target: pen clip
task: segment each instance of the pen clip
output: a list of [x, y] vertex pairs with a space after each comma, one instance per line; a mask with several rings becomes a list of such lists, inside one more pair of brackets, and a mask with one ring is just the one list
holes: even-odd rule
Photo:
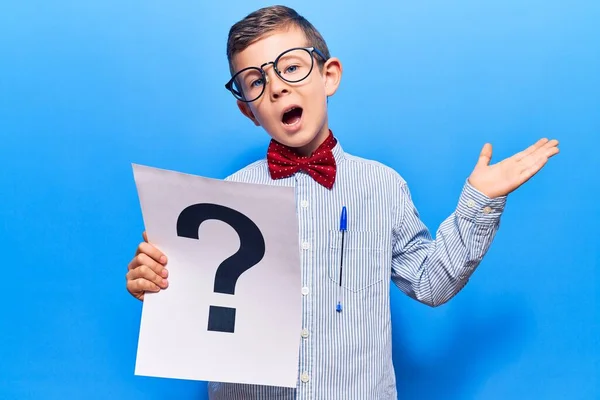
[[347, 213], [346, 208], [347, 207], [343, 206], [340, 219], [340, 231], [346, 231], [347, 229]]

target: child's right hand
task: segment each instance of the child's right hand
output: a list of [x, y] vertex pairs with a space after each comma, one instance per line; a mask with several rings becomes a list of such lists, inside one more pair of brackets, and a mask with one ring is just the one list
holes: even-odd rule
[[146, 232], [143, 232], [144, 241], [139, 244], [133, 259], [128, 266], [128, 271], [126, 275], [126, 287], [130, 294], [143, 302], [145, 292], [157, 292], [162, 289], [166, 289], [168, 285], [167, 276], [168, 278], [168, 272], [166, 268], [167, 258], [162, 252], [148, 242]]

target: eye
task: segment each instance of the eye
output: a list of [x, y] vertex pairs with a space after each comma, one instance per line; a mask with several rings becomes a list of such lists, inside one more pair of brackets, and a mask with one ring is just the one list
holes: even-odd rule
[[292, 65], [290, 66], [285, 69], [285, 73], [292, 73], [296, 71], [299, 67], [296, 65]]
[[254, 88], [262, 86], [263, 84], [264, 83], [262, 77], [261, 79], [257, 79], [251, 82], [250, 85], [251, 88]]

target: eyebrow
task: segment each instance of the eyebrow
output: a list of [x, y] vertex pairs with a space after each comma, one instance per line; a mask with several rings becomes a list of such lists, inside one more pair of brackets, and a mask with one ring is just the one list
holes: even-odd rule
[[259, 64], [255, 64], [247, 65], [241, 68], [236, 68], [232, 76], [244, 69], [251, 67], [255, 67], [259, 68], [266, 63], [273, 62], [274, 62], [276, 58], [284, 52], [290, 49], [295, 48], [301, 48], [308, 47], [312, 46], [306, 42], [305, 40], [304, 44], [298, 45], [293, 45], [288, 47], [283, 50], [279, 51], [275, 57], [268, 61], [263, 61], [263, 62]]

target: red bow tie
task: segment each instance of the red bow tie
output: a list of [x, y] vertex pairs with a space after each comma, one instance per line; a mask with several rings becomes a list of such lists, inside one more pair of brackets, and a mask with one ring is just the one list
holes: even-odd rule
[[336, 162], [332, 152], [333, 147], [338, 143], [331, 132], [328, 137], [310, 157], [305, 157], [299, 156], [290, 148], [272, 140], [269, 146], [267, 154], [267, 158], [270, 174], [273, 179], [279, 179], [291, 176], [297, 172], [302, 170], [309, 174], [315, 181], [327, 188], [331, 189], [335, 181], [336, 173]]

